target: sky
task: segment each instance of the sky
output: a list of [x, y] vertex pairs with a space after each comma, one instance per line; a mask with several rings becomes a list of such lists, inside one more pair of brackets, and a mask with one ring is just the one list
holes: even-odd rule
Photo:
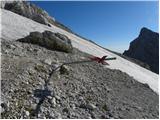
[[129, 43], [137, 37], [138, 37], [140, 31], [142, 27], [146, 27], [156, 32], [160, 32], [158, 30], [158, 6], [158, 1], [140, 1], [142, 2], [136, 1], [102, 1], [100, 2], [96, 1], [92, 2], [82, 1], [30, 1], [45, 10], [53, 17], [58, 21], [60, 22], [71, 29], [71, 30], [80, 35], [95, 42], [100, 45], [111, 50], [122, 53], [129, 48]]

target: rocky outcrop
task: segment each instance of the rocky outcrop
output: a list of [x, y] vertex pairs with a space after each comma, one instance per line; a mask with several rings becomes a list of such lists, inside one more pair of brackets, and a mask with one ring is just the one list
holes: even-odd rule
[[37, 32], [31, 32], [30, 35], [29, 35], [24, 38], [18, 39], [17, 41], [28, 43], [36, 44], [51, 50], [56, 50], [64, 52], [72, 52], [72, 45], [70, 39], [66, 36], [59, 33], [53, 33], [49, 31], [44, 31], [43, 33]]
[[52, 17], [44, 10], [35, 5], [30, 3], [26, 1], [2, 1], [1, 4], [1, 8], [8, 10], [23, 16], [33, 20], [42, 24], [44, 24], [50, 26], [54, 25], [68, 31], [68, 32], [72, 32], [71, 30], [62, 24], [57, 21]]
[[150, 30], [146, 28], [142, 28], [139, 35], [135, 40], [130, 43], [130, 45], [129, 49], [124, 52], [123, 55], [139, 60], [149, 65], [149, 66], [151, 70], [152, 71], [156, 73], [159, 73], [159, 34]]
[[29, 3], [30, 2], [22, 1], [12, 1], [14, 2], [10, 2], [4, 3], [6, 4], [2, 6], [4, 6], [4, 9], [11, 11], [18, 14], [31, 19], [42, 24], [48, 25], [53, 24], [55, 20], [53, 19], [55, 18], [50, 17], [47, 12], [38, 7], [34, 5]]

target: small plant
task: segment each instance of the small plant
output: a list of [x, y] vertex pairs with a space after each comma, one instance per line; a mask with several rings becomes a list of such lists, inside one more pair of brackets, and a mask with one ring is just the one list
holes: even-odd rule
[[102, 107], [103, 110], [108, 111], [108, 108], [106, 104], [105, 103]]
[[38, 66], [35, 66], [35, 70], [39, 71], [37, 72], [42, 72], [47, 73], [47, 72], [44, 66], [40, 65], [36, 65]]
[[60, 67], [60, 74], [64, 74], [68, 75], [69, 73], [69, 68], [66, 66], [64, 65]]
[[86, 101], [91, 101], [92, 99], [91, 95], [90, 97], [89, 95], [86, 99], [88, 100]]

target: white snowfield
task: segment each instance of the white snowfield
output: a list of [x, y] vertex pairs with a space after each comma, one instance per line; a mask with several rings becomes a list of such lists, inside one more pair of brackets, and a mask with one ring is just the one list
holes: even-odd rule
[[114, 57], [118, 58], [115, 60], [109, 61], [107, 62], [111, 65], [109, 66], [105, 66], [112, 69], [118, 69], [126, 73], [131, 76], [138, 81], [142, 83], [147, 83], [150, 87], [153, 90], [157, 93], [159, 94], [159, 89], [158, 91], [159, 86], [158, 84], [159, 78], [158, 74], [156, 74], [127, 60], [122, 58], [117, 55], [110, 52], [96, 45], [77, 36], [62, 29], [55, 26], [49, 27], [45, 25], [41, 24], [27, 18], [14, 13], [3, 9], [1, 9], [2, 25], [2, 33], [1, 39], [6, 39], [4, 40], [12, 41], [17, 39], [22, 38], [28, 35], [29, 35], [30, 32], [37, 31], [42, 32], [46, 30], [48, 30], [54, 32], [59, 32], [63, 34], [64, 34], [70, 38], [74, 47], [77, 48], [82, 51], [90, 54], [93, 55], [101, 57], [104, 55], [108, 55], [110, 57]]

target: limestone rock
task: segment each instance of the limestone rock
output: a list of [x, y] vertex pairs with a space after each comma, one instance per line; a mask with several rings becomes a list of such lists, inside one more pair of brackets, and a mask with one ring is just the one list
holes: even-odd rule
[[33, 4], [27, 1], [24, 1], [20, 0], [22, 1], [18, 0], [20, 1], [12, 0], [14, 1], [2, 1], [1, 4], [1, 8], [11, 11], [15, 13], [23, 16], [33, 20], [42, 24], [44, 24], [50, 27], [52, 27], [52, 25], [54, 25], [68, 31], [68, 32], [72, 32], [73, 31], [69, 29], [69, 28], [62, 24], [57, 21], [52, 17], [44, 10]]
[[51, 50], [55, 50], [70, 53], [68, 52], [72, 52], [72, 48], [73, 50], [72, 45], [70, 39], [66, 36], [63, 35], [59, 33], [55, 33], [48, 31], [44, 31], [43, 33], [37, 32], [31, 32], [30, 35], [29, 35], [24, 38], [16, 40], [18, 41], [28, 43], [36, 44], [40, 46], [44, 47]]

